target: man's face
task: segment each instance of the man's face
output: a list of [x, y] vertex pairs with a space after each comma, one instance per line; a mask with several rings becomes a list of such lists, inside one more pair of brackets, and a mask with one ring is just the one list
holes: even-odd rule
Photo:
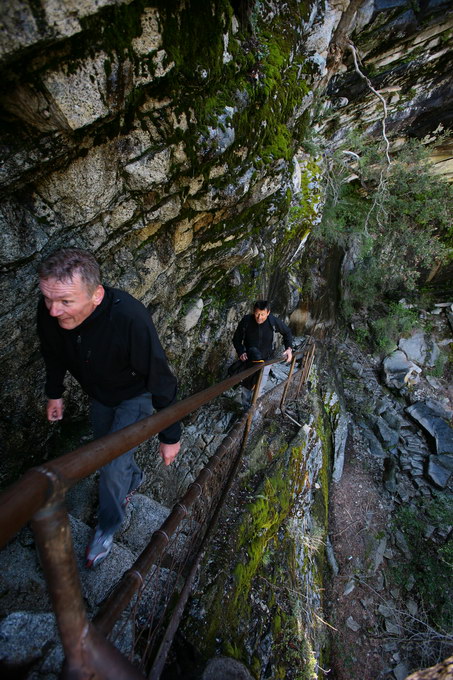
[[270, 310], [266, 309], [263, 310], [259, 309], [255, 309], [254, 311], [254, 315], [255, 321], [259, 324], [261, 324], [265, 322], [268, 317], [270, 313]]
[[100, 284], [92, 294], [81, 279], [80, 274], [75, 273], [72, 280], [61, 281], [54, 278], [40, 279], [39, 286], [44, 298], [45, 304], [50, 315], [56, 318], [61, 328], [68, 330], [72, 330], [81, 324], [94, 310], [99, 305], [103, 298], [104, 294], [104, 289]]

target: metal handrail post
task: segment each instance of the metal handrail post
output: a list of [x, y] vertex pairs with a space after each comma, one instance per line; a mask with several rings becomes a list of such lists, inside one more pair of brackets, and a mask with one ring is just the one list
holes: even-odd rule
[[83, 600], [79, 576], [73, 548], [69, 518], [62, 498], [55, 495], [55, 500], [44, 507], [33, 516], [32, 523], [36, 543], [65, 654], [65, 662], [61, 678], [68, 680], [112, 680], [142, 680], [143, 676], [113, 645], [101, 637], [88, 620]]
[[313, 364], [314, 358], [315, 349], [315, 345], [313, 344], [311, 348], [307, 358], [305, 374], [304, 378], [304, 382], [306, 381], [310, 373]]
[[313, 357], [315, 349], [315, 344], [311, 343], [309, 347], [307, 352], [303, 356], [303, 360], [300, 375], [299, 383], [298, 388], [296, 394], [296, 398], [298, 397], [303, 384], [304, 384], [307, 376], [311, 368], [311, 364]]
[[83, 601], [80, 582], [74, 554], [68, 515], [62, 498], [47, 505], [33, 515], [32, 524], [39, 556], [46, 580], [51, 600], [67, 661], [68, 677], [83, 680], [90, 677], [89, 672], [84, 663], [83, 651], [89, 626]]
[[283, 408], [286, 397], [291, 381], [295, 366], [295, 364], [297, 357], [295, 353], [294, 353], [292, 357], [289, 374], [287, 379], [281, 400], [280, 405], [280, 410], [283, 410]]
[[242, 452], [245, 447], [248, 437], [252, 422], [256, 409], [256, 404], [258, 397], [262, 381], [264, 369], [264, 365], [259, 372], [253, 391], [253, 395], [244, 431], [244, 434], [242, 442], [240, 451]]

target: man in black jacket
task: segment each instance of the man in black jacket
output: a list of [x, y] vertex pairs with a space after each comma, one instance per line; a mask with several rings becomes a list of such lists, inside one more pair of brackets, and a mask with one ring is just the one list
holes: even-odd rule
[[[248, 314], [241, 319], [233, 336], [233, 343], [240, 360], [244, 362], [251, 358], [260, 358], [265, 361], [272, 357], [274, 347], [274, 331], [278, 332], [282, 335], [285, 348], [283, 355], [289, 363], [292, 359], [292, 333], [286, 324], [270, 313], [270, 306], [268, 300], [259, 300], [254, 303], [253, 314]], [[264, 389], [270, 369], [270, 365], [263, 368], [263, 375], [260, 388], [260, 396]], [[242, 396], [244, 405], [248, 405], [250, 401], [250, 391]]]
[[[64, 377], [67, 371], [73, 375], [91, 399], [91, 417], [95, 438], [118, 430], [151, 414], [154, 408], [158, 410], [170, 405], [176, 400], [176, 379], [170, 369], [149, 312], [140, 302], [126, 292], [101, 285], [99, 266], [92, 254], [80, 249], [65, 249], [54, 253], [41, 263], [38, 269], [41, 298], [38, 305], [38, 333], [46, 368], [47, 419], [52, 422], [62, 419], [64, 407], [63, 399]], [[134, 450], [130, 450], [100, 470], [98, 524], [87, 550], [87, 566], [96, 566], [110, 553], [114, 534], [123, 521], [128, 498], [143, 482], [144, 476], [134, 459]], [[180, 448], [180, 426], [177, 422], [159, 433], [161, 457], [167, 466], [173, 461]]]

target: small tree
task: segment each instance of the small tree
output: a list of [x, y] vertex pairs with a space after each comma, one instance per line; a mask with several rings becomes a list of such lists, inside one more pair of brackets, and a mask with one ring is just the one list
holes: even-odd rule
[[348, 317], [348, 310], [369, 308], [387, 296], [400, 296], [416, 288], [422, 273], [430, 270], [436, 262], [446, 262], [451, 257], [453, 241], [453, 228], [451, 222], [453, 203], [453, 188], [441, 177], [433, 173], [427, 151], [420, 142], [410, 141], [396, 154], [389, 165], [377, 145], [366, 146], [354, 139], [358, 153], [339, 148], [330, 159], [326, 176], [326, 199], [322, 220], [314, 235], [327, 242], [341, 245], [346, 253], [343, 286], [344, 309]]

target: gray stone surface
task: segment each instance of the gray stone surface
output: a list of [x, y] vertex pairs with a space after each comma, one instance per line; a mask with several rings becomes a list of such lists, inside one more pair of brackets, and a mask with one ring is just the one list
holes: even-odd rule
[[[55, 104], [62, 113], [69, 127], [74, 130], [90, 124], [97, 120], [106, 116], [109, 112], [107, 92], [107, 75], [104, 68], [104, 64], [109, 55], [105, 53], [100, 52], [93, 58], [87, 59], [80, 63], [75, 71], [68, 74], [66, 70], [50, 72], [43, 80], [43, 84], [53, 99]], [[97, 83], [94, 88], [91, 83]]]
[[356, 622], [354, 618], [351, 616], [346, 619], [346, 626], [351, 630], [354, 632], [358, 632], [361, 628], [360, 624]]
[[23, 531], [18, 539], [11, 542], [0, 551], [0, 585], [2, 596], [0, 602], [0, 614], [4, 616], [16, 608], [37, 612], [47, 609], [50, 605], [45, 581], [31, 534], [27, 538], [25, 546], [21, 541]]
[[403, 351], [409, 361], [413, 361], [421, 366], [425, 364], [428, 350], [425, 336], [423, 331], [418, 331], [411, 336], [412, 337], [399, 339], [398, 348]]
[[142, 551], [149, 541], [152, 535], [161, 525], [167, 517], [170, 511], [152, 499], [142, 494], [137, 493], [133, 497], [130, 503], [130, 519], [128, 528], [118, 534], [119, 541], [135, 554]]
[[204, 670], [202, 676], [202, 680], [253, 680], [253, 676], [249, 672], [246, 666], [235, 659], [227, 657], [218, 657], [209, 661]]
[[200, 297], [195, 303], [187, 312], [181, 320], [181, 329], [183, 332], [187, 332], [194, 328], [198, 322], [201, 316], [203, 309], [203, 301]]
[[410, 384], [416, 384], [419, 379], [419, 374], [421, 370], [417, 365], [407, 359], [405, 353], [400, 350], [397, 350], [385, 358], [383, 364], [385, 375], [385, 379], [388, 386], [395, 387], [400, 389]]
[[453, 428], [439, 414], [445, 412], [442, 408], [434, 402], [417, 402], [406, 409], [409, 414], [431, 435], [435, 438], [437, 454], [453, 454]]
[[339, 567], [333, 550], [332, 543], [328, 535], [326, 543], [326, 554], [328, 562], [333, 574], [337, 576], [339, 572]]
[[396, 680], [405, 680], [405, 679], [409, 673], [410, 669], [409, 666], [405, 662], [401, 662], [393, 669], [393, 673], [395, 677]]
[[100, 217], [101, 213], [114, 204], [115, 199], [120, 197], [122, 190], [122, 183], [117, 162], [113, 161], [112, 155], [113, 149], [110, 142], [90, 150], [84, 158], [77, 159], [66, 168], [52, 172], [36, 186], [36, 193], [57, 213], [64, 213], [68, 226], [75, 228], [92, 220]]
[[435, 460], [442, 466], [451, 472], [453, 472], [453, 454], [441, 454], [436, 456]]
[[90, 477], [82, 480], [72, 487], [66, 494], [66, 506], [69, 513], [74, 517], [87, 524], [92, 523], [94, 514], [98, 501], [98, 475], [93, 475]]
[[379, 441], [372, 431], [363, 423], [361, 423], [361, 430], [368, 443], [369, 449], [372, 455], [378, 458], [385, 458], [387, 454]]
[[391, 448], [396, 446], [398, 442], [399, 438], [399, 428], [389, 426], [386, 421], [381, 417], [377, 417], [375, 423], [375, 431], [383, 443], [385, 448]]
[[332, 480], [336, 482], [340, 481], [343, 471], [345, 451], [349, 430], [349, 418], [345, 414], [341, 413], [335, 430], [334, 439], [334, 464], [332, 474]]
[[[24, 666], [40, 660], [49, 649], [59, 646], [56, 622], [53, 613], [43, 613], [23, 611], [17, 611], [8, 616], [0, 622], [0, 661], [10, 666]], [[55, 665], [61, 664], [62, 659], [60, 646], [60, 653], [54, 656], [53, 662], [48, 664], [47, 670], [55, 670]]]
[[438, 462], [438, 456], [430, 456], [429, 461], [427, 473], [429, 479], [438, 487], [442, 489], [446, 488], [450, 479], [452, 475], [452, 471], [446, 468]]

